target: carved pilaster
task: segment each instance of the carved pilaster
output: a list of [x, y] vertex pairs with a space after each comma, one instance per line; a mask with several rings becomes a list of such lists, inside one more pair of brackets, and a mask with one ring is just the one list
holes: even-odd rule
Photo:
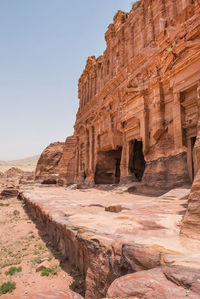
[[194, 174], [196, 175], [197, 172], [200, 167], [200, 75], [199, 77], [197, 89], [197, 96], [198, 110], [198, 114], [197, 131], [197, 136], [193, 152], [194, 168]]
[[179, 92], [173, 94], [174, 99], [173, 104], [173, 119], [174, 137], [174, 144], [176, 149], [183, 147], [183, 137], [182, 126], [181, 109], [180, 97], [180, 93]]
[[152, 4], [151, 1], [148, 7], [147, 16], [147, 40], [149, 44], [150, 42], [155, 40], [154, 26], [153, 21], [153, 17]]
[[177, 11], [176, 0], [170, 0], [168, 6], [169, 4], [169, 10], [168, 8], [169, 12], [169, 18], [172, 20], [177, 15]]
[[144, 156], [146, 155], [149, 150], [149, 115], [148, 110], [146, 107], [144, 111], [142, 111], [140, 119], [140, 134], [142, 138], [143, 144], [143, 150]]
[[154, 120], [153, 137], [156, 142], [164, 132], [163, 121], [164, 123], [164, 106], [162, 90], [161, 82], [159, 81], [157, 81], [153, 88], [153, 106], [155, 121]]

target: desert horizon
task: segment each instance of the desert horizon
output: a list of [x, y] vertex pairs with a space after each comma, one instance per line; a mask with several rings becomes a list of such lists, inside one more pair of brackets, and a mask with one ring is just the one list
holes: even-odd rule
[[26, 157], [21, 159], [6, 161], [0, 160], [0, 171], [3, 172], [7, 171], [8, 170], [13, 167], [21, 169], [22, 171], [26, 171], [30, 172], [35, 171], [36, 166], [40, 156], [39, 154], [34, 156]]

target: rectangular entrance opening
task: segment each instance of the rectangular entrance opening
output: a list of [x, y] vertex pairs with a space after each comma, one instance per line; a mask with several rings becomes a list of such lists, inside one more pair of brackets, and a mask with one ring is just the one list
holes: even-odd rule
[[145, 168], [145, 164], [146, 164], [143, 153], [143, 145], [142, 141], [135, 140], [131, 140], [129, 144], [129, 172], [134, 174], [138, 181], [141, 181]]
[[98, 161], [96, 166], [95, 179], [95, 183], [98, 184], [118, 184], [120, 180], [120, 168], [121, 158], [122, 148], [120, 147], [116, 150], [112, 150], [98, 153]]

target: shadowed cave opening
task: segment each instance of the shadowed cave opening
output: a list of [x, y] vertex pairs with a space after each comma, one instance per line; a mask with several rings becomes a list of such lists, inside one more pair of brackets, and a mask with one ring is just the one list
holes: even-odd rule
[[135, 175], [139, 182], [140, 180], [141, 182], [145, 168], [145, 164], [146, 164], [143, 153], [143, 145], [142, 141], [135, 140], [131, 140], [129, 143], [129, 171]]
[[120, 146], [117, 150], [103, 151], [98, 153], [98, 160], [96, 168], [95, 177], [95, 183], [98, 184], [115, 184], [119, 183], [120, 179], [120, 169], [121, 157], [122, 149]]

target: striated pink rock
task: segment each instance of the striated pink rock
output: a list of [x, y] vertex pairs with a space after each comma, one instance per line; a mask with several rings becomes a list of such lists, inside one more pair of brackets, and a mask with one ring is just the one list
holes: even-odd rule
[[[187, 297], [187, 296], [191, 299], [195, 299], [199, 298], [199, 292], [197, 293], [193, 292], [194, 289], [190, 290], [190, 283], [188, 286], [185, 282], [184, 289], [181, 285], [181, 281], [179, 284], [179, 286], [166, 278], [165, 274], [163, 272], [162, 268], [156, 268], [146, 271], [141, 271], [133, 274], [129, 274], [119, 278], [114, 281], [109, 288], [107, 293], [107, 297], [110, 298], [116, 297], [117, 298], [126, 298], [132, 296], [137, 296], [138, 298], [149, 299], [154, 299], [152, 298], [161, 299], [172, 299], [170, 298], [183, 299]], [[176, 273], [178, 273], [180, 269], [176, 268]], [[182, 278], [185, 277], [182, 272]], [[195, 276], [193, 272], [193, 279]], [[185, 274], [187, 275], [187, 270]]]
[[61, 159], [62, 158], [63, 150], [64, 143], [60, 142], [54, 142], [56, 143], [51, 143], [42, 153], [38, 161], [35, 173], [35, 179], [44, 183], [51, 184], [56, 183], [59, 173], [59, 168], [58, 166]]
[[[26, 295], [16, 296], [12, 296], [13, 299], [83, 299], [83, 297], [76, 293], [71, 291], [66, 292], [60, 291], [56, 291], [52, 293], [38, 293], [34, 295]], [[11, 296], [9, 295], [5, 295], [1, 296], [1, 299], [11, 299]]]
[[187, 211], [184, 217], [183, 223], [182, 224], [181, 233], [186, 235], [189, 237], [191, 237], [199, 239], [200, 237], [200, 170], [199, 170], [195, 178], [191, 191], [189, 198]]

